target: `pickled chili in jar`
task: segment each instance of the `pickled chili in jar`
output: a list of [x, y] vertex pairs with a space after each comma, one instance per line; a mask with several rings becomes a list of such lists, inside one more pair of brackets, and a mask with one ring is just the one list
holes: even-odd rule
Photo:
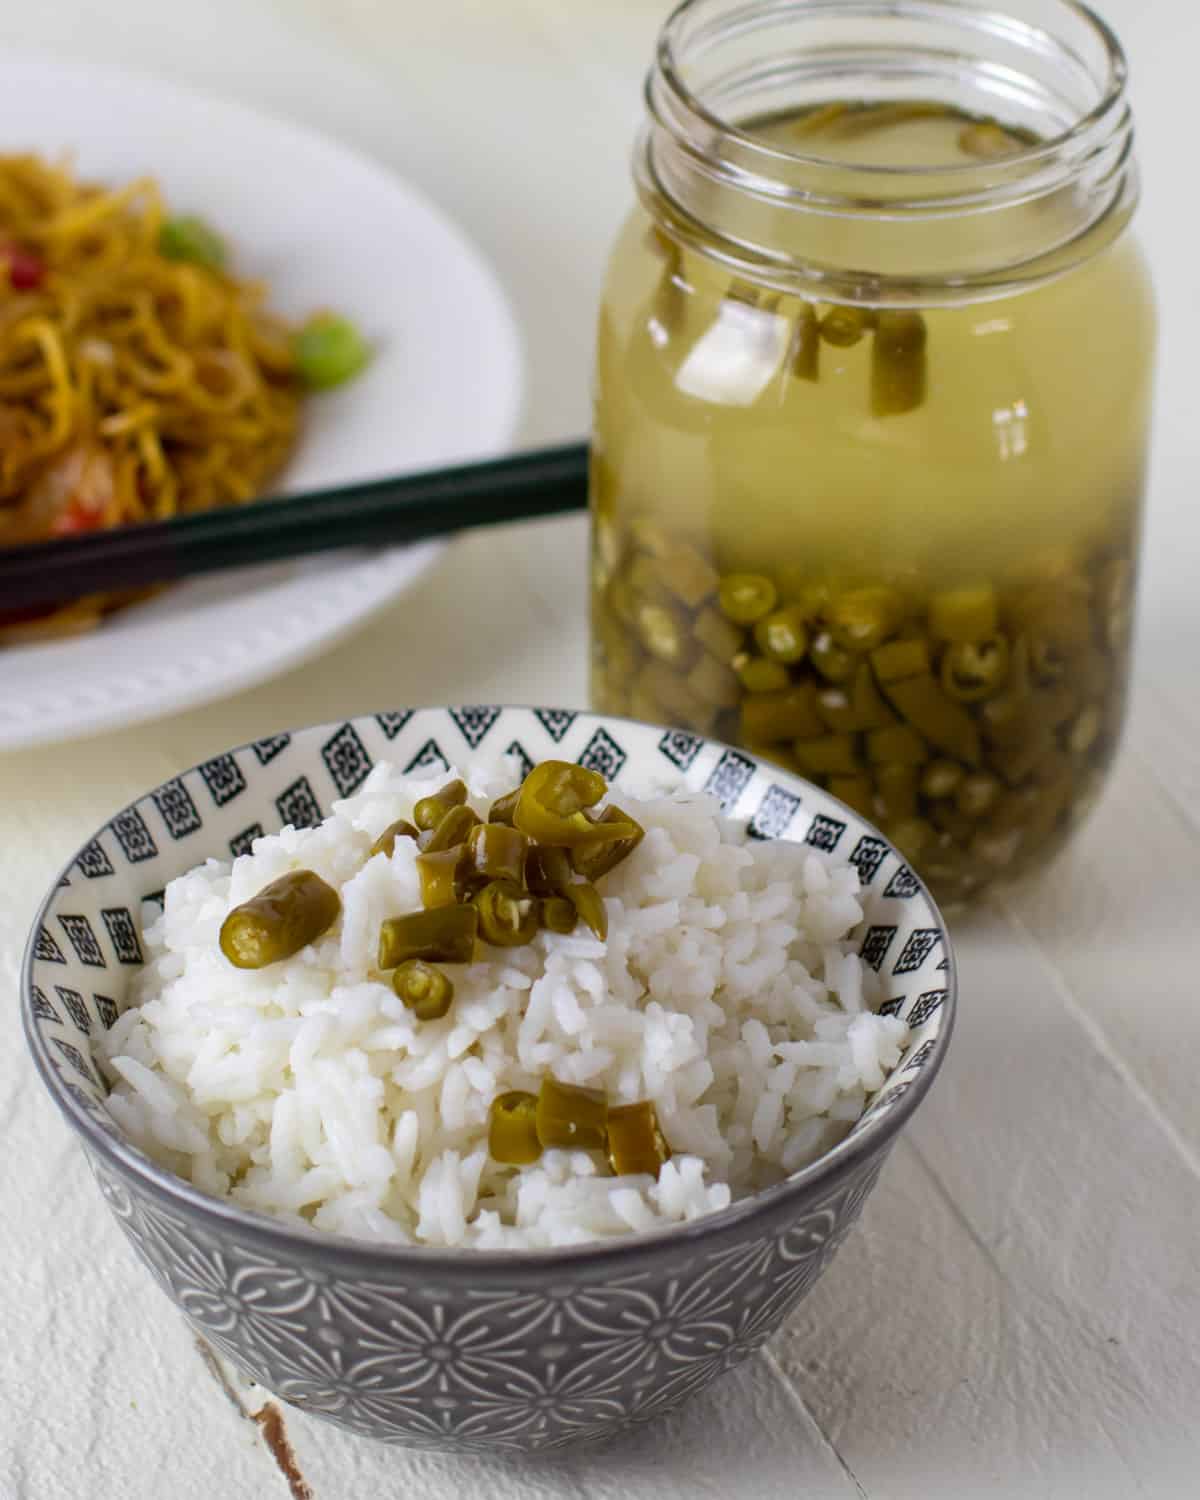
[[638, 201], [613, 250], [599, 324], [592, 473], [592, 696], [596, 708], [719, 736], [815, 781], [882, 828], [943, 900], [957, 901], [1046, 861], [1094, 801], [1119, 740], [1127, 691], [1155, 340], [1153, 291], [1130, 225], [1138, 192], [1122, 52], [1104, 25], [1068, 0], [1004, 0], [1007, 16], [946, 0], [921, 5], [690, 0], [667, 21], [647, 92], [651, 117], [635, 154]]

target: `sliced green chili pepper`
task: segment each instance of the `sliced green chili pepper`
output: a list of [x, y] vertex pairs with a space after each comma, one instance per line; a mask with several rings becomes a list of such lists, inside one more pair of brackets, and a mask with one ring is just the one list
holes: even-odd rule
[[847, 775], [857, 773], [859, 767], [853, 735], [839, 734], [813, 740], [796, 741], [792, 748], [796, 761], [803, 771], [810, 776]]
[[995, 591], [990, 583], [944, 591], [933, 596], [928, 609], [928, 623], [931, 634], [939, 640], [954, 643], [967, 643], [983, 641], [995, 636], [997, 631], [998, 613]]
[[511, 826], [520, 793], [519, 787], [492, 802], [487, 821], [492, 824]]
[[466, 848], [462, 843], [447, 849], [424, 851], [417, 855], [416, 860], [423, 905], [427, 909], [451, 906], [459, 899], [461, 879], [466, 861]]
[[952, 761], [942, 759], [930, 762], [923, 771], [920, 786], [921, 794], [932, 800], [946, 799], [953, 796], [962, 782], [965, 774], [962, 767]]
[[978, 765], [980, 757], [979, 730], [964, 708], [948, 699], [931, 675], [904, 678], [884, 683], [884, 689], [894, 708], [933, 746], [971, 766]]
[[818, 316], [810, 303], [802, 302], [794, 322], [787, 358], [788, 369], [794, 378], [815, 382], [819, 377], [820, 332]]
[[[634, 689], [640, 707], [634, 716], [654, 721], [661, 718], [707, 733], [715, 721], [717, 710], [711, 705], [705, 704], [692, 692], [685, 679], [661, 662], [653, 661], [646, 664], [640, 673]], [[645, 708], [640, 708], [644, 699]]]
[[472, 876], [481, 880], [507, 879], [520, 883], [524, 881], [526, 859], [529, 847], [529, 839], [520, 831], [500, 823], [490, 822], [472, 827], [467, 836], [468, 867]]
[[493, 946], [514, 947], [527, 945], [537, 935], [539, 914], [537, 898], [512, 880], [500, 879], [489, 882], [473, 899], [479, 914], [479, 937]]
[[419, 958], [429, 962], [468, 963], [472, 961], [478, 928], [479, 913], [472, 905], [454, 905], [386, 919], [381, 925], [377, 967], [381, 970], [393, 969], [406, 960]]
[[562, 935], [567, 935], [573, 932], [578, 922], [578, 914], [573, 903], [564, 897], [553, 896], [539, 899], [539, 922], [543, 929]]
[[[822, 630], [814, 636], [808, 656], [814, 666], [829, 682], [840, 683], [850, 681], [857, 671], [859, 660], [854, 654], [838, 644], [828, 630]], [[798, 609], [804, 614], [803, 605], [797, 605]]]
[[532, 845], [527, 854], [525, 881], [530, 891], [540, 896], [558, 896], [573, 880], [572, 852], [566, 848], [544, 845]]
[[754, 625], [774, 610], [778, 597], [776, 588], [769, 576], [754, 574], [729, 574], [720, 581], [718, 600], [720, 609], [728, 619], [742, 626]]
[[905, 818], [889, 827], [889, 837], [897, 849], [911, 862], [918, 862], [927, 846], [932, 842], [936, 832], [926, 820], [917, 818]]
[[795, 664], [803, 659], [808, 649], [808, 631], [803, 612], [798, 606], [786, 606], [760, 619], [754, 628], [755, 640], [762, 652], [770, 659], [786, 665]]
[[698, 642], [721, 663], [731, 664], [743, 645], [743, 632], [713, 607], [705, 607], [697, 616], [693, 626], [693, 634]]
[[1117, 559], [1105, 565], [1098, 581], [1096, 603], [1099, 613], [1101, 638], [1111, 651], [1121, 651], [1128, 644], [1132, 631], [1134, 609], [1132, 564], [1126, 559]]
[[604, 1148], [608, 1116], [607, 1101], [603, 1091], [562, 1083], [547, 1074], [541, 1082], [536, 1111], [536, 1129], [539, 1142], [544, 1149], [554, 1148], [599, 1149]]
[[867, 309], [849, 306], [834, 306], [822, 317], [819, 325], [821, 336], [828, 343], [841, 349], [855, 346], [875, 324], [875, 314]]
[[605, 794], [607, 787], [602, 775], [581, 766], [559, 761], [546, 761], [534, 768], [525, 779], [514, 816], [514, 825], [536, 842], [570, 848], [607, 843], [634, 835], [637, 825], [588, 820], [583, 811], [595, 805]]
[[764, 658], [751, 656], [747, 653], [742, 653], [735, 659], [733, 664], [743, 687], [749, 694], [762, 694], [781, 691], [789, 686], [790, 678], [787, 668], [781, 664]]
[[895, 717], [878, 689], [871, 667], [862, 661], [855, 671], [852, 690], [852, 701], [858, 726], [862, 730], [880, 729], [895, 723]]
[[816, 708], [816, 689], [811, 681], [774, 693], [756, 693], [743, 698], [740, 711], [741, 737], [747, 741], [770, 743], [793, 739], [814, 739], [822, 733], [823, 725]]
[[867, 756], [872, 763], [889, 763], [912, 766], [922, 766], [929, 758], [928, 745], [911, 726], [904, 724], [895, 724], [870, 732], [867, 736]]
[[649, 516], [643, 515], [632, 518], [629, 524], [629, 531], [635, 547], [656, 557], [662, 557], [672, 548], [672, 539], [660, 523]]
[[879, 646], [870, 653], [870, 662], [876, 678], [881, 685], [929, 674], [931, 667], [928, 644], [921, 638], [895, 640]]
[[408, 838], [416, 842], [419, 837], [419, 830], [411, 823], [401, 818], [393, 823], [375, 840], [369, 852], [368, 859], [382, 852], [390, 858], [394, 851], [396, 841], [401, 838]]
[[693, 547], [687, 544], [678, 544], [658, 560], [659, 576], [669, 591], [689, 608], [694, 610], [717, 591], [719, 576], [708, 561]]
[[232, 909], [222, 923], [219, 938], [220, 948], [227, 959], [239, 969], [257, 969], [291, 957], [319, 938], [334, 924], [341, 910], [341, 901], [337, 892], [311, 870], [296, 870], [276, 879], [247, 901]]
[[1043, 757], [1055, 748], [1053, 729], [1042, 720], [1029, 720], [1023, 725], [1021, 735], [1011, 744], [995, 746], [989, 757], [989, 762], [1010, 786], [1017, 786], [1028, 778]]
[[607, 1154], [610, 1168], [615, 1175], [649, 1175], [656, 1178], [662, 1166], [670, 1157], [671, 1153], [661, 1130], [654, 1105], [649, 1100], [610, 1109], [607, 1118]]
[[864, 817], [871, 817], [873, 809], [873, 789], [871, 778], [865, 774], [829, 776], [827, 783], [828, 792]]
[[434, 830], [442, 819], [451, 808], [464, 804], [467, 798], [467, 788], [463, 781], [457, 779], [448, 783], [437, 791], [418, 801], [414, 806], [413, 820], [419, 829], [426, 832]]
[[960, 813], [969, 818], [980, 819], [989, 815], [995, 808], [1000, 798], [1002, 790], [1000, 782], [995, 776], [985, 772], [976, 772], [966, 776], [957, 791], [956, 804]]
[[977, 702], [994, 695], [1005, 685], [1009, 664], [1009, 643], [1002, 634], [976, 641], [956, 643], [947, 646], [943, 655], [940, 675], [943, 688], [949, 697], [960, 702]]
[[572, 883], [565, 888], [562, 894], [573, 904], [579, 917], [602, 942], [607, 938], [608, 928], [608, 918], [603, 899], [597, 890], [589, 881]]
[[879, 804], [882, 810], [882, 817], [889, 822], [911, 818], [916, 814], [919, 770], [916, 766], [893, 762], [882, 765], [876, 770], [875, 780]]
[[687, 668], [696, 655], [696, 645], [690, 633], [688, 620], [680, 610], [666, 603], [644, 602], [638, 606], [636, 617], [636, 631], [641, 644], [650, 655], [669, 666], [679, 669]]
[[817, 712], [826, 728], [833, 732], [852, 733], [863, 727], [859, 722], [858, 713], [847, 691], [841, 686], [827, 685], [816, 692], [816, 704]]
[[461, 805], [452, 808], [440, 819], [424, 846], [424, 853], [433, 854], [463, 844], [472, 830], [481, 824], [478, 816], [469, 806]]
[[686, 680], [689, 689], [702, 701], [720, 708], [732, 708], [737, 706], [741, 698], [741, 688], [737, 675], [729, 668], [704, 651], [687, 675]]
[[538, 1100], [533, 1094], [522, 1091], [508, 1091], [495, 1098], [489, 1110], [488, 1151], [493, 1160], [505, 1165], [521, 1166], [536, 1162], [543, 1153], [537, 1130], [537, 1114]]
[[893, 310], [879, 312], [872, 350], [871, 397], [873, 414], [880, 418], [909, 413], [924, 404], [927, 381], [927, 330], [924, 318], [918, 312]]
[[864, 653], [872, 651], [893, 633], [903, 618], [903, 601], [894, 590], [884, 587], [872, 587], [852, 590], [837, 596], [826, 611], [825, 617], [828, 628], [836, 644], [849, 651]]
[[1099, 735], [1102, 725], [1101, 710], [1094, 704], [1089, 704], [1079, 714], [1072, 724], [1067, 735], [1067, 746], [1073, 755], [1083, 755], [1092, 747]]
[[413, 1011], [419, 1020], [428, 1021], [440, 1019], [446, 1015], [453, 1000], [454, 988], [452, 981], [439, 969], [421, 959], [410, 959], [397, 966], [392, 975], [392, 987], [397, 996], [407, 1008]]
[[601, 820], [630, 827], [635, 831], [613, 843], [589, 848], [577, 848], [571, 851], [571, 862], [575, 871], [585, 877], [587, 881], [595, 882], [613, 870], [633, 853], [644, 837], [644, 829], [632, 818], [618, 808], [610, 805], [601, 816]]
[[1021, 143], [993, 120], [979, 120], [963, 127], [958, 136], [958, 147], [964, 154], [983, 159], [997, 159], [1014, 154], [1021, 149]]

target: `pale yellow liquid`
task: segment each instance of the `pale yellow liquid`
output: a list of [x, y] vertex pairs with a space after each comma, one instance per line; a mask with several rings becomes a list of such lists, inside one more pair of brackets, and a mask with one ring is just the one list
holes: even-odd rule
[[[1140, 253], [1131, 236], [1064, 278], [1024, 294], [960, 307], [928, 309], [927, 400], [902, 418], [872, 416], [870, 340], [846, 350], [822, 345], [816, 383], [791, 378], [786, 367], [788, 335], [799, 304], [786, 297], [769, 313], [724, 300], [730, 275], [695, 253], [686, 255], [671, 296], [661, 295], [663, 263], [646, 244], [647, 217], [639, 210], [627, 223], [614, 250], [601, 320], [595, 431], [625, 509], [643, 506], [687, 529], [709, 533], [723, 568], [799, 547], [837, 569], [858, 561], [868, 568], [912, 568], [948, 576], [1021, 564], [1037, 549], [1084, 546], [1135, 527], [1145, 459], [1155, 322], [1152, 296]], [[961, 123], [928, 118], [842, 145], [843, 154], [886, 164], [934, 164], [954, 156]], [[839, 142], [819, 142], [831, 154]]]
[[[821, 342], [816, 380], [800, 379], [789, 369], [789, 350], [803, 302], [760, 291], [755, 307], [738, 297], [729, 272], [695, 251], [682, 252], [652, 235], [650, 217], [639, 208], [623, 228], [613, 254], [599, 323], [593, 498], [597, 619], [594, 697], [602, 707], [636, 712], [653, 706], [633, 693], [639, 650], [611, 649], [621, 627], [603, 607], [602, 592], [629, 555], [628, 522], [646, 516], [702, 551], [721, 574], [742, 571], [769, 574], [784, 595], [802, 582], [894, 584], [918, 601], [937, 589], [987, 581], [1003, 593], [1058, 574], [1087, 582], [1104, 560], [1136, 556], [1150, 408], [1155, 322], [1152, 294], [1140, 252], [1129, 234], [1066, 276], [1015, 296], [921, 309], [927, 328], [923, 401], [911, 412], [878, 416], [872, 405], [872, 339], [842, 349]], [[943, 114], [840, 140], [837, 133], [809, 135], [804, 148], [827, 157], [886, 165], [936, 165], [961, 161], [962, 118]], [[1108, 760], [1120, 723], [1119, 661], [1093, 766]], [[762, 129], [785, 140], [797, 122], [776, 121]], [[737, 733], [728, 711], [706, 727]]]

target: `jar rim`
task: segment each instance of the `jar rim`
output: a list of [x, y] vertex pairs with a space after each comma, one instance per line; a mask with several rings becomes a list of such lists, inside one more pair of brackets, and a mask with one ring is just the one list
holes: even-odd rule
[[[675, 237], [719, 262], [776, 287], [815, 286], [829, 299], [954, 300], [996, 296], [1055, 278], [1098, 253], [1122, 233], [1137, 206], [1139, 185], [1124, 52], [1113, 30], [1080, 0], [685, 0], [663, 24], [645, 91], [649, 119], [634, 158], [635, 182], [645, 205]], [[1016, 131], [1013, 149], [1002, 155], [917, 165], [849, 161], [780, 143], [746, 121], [784, 119], [806, 107], [859, 101], [870, 103], [936, 102]]]
[[[712, 129], [761, 157], [817, 169], [846, 166], [836, 158], [783, 148], [716, 112], [684, 80], [677, 55], [679, 34], [695, 12], [711, 0], [680, 0], [663, 23], [656, 46], [655, 68], [682, 105]], [[1054, 5], [1084, 23], [1103, 44], [1108, 74], [1099, 100], [1066, 129], [1005, 155], [1005, 168], [1032, 167], [1051, 159], [1098, 127], [1124, 99], [1129, 75], [1127, 55], [1113, 28], [1083, 0], [1049, 0]], [[956, 174], [965, 179], [980, 172], [979, 162], [907, 165], [856, 162], [854, 171], [865, 179], [951, 180]], [[882, 11], [890, 14], [894, 8], [883, 0], [819, 0], [811, 7], [803, 0], [784, 0], [784, 4], [839, 13]], [[976, 11], [979, 16], [994, 22], [1008, 19], [1003, 12], [965, 5], [959, 0], [914, 0], [909, 9], [924, 14]]]

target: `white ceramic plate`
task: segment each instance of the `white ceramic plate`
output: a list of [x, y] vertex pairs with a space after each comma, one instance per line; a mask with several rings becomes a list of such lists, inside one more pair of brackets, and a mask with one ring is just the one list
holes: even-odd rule
[[[520, 348], [512, 313], [487, 263], [436, 208], [389, 172], [328, 139], [246, 108], [120, 70], [37, 58], [0, 59], [0, 151], [72, 152], [82, 176], [111, 183], [154, 174], [175, 211], [200, 213], [228, 236], [239, 272], [269, 280], [275, 307], [292, 317], [331, 305], [356, 321], [374, 343], [376, 357], [360, 379], [310, 403], [304, 440], [280, 488], [295, 491], [485, 457], [510, 446], [519, 416], [522, 381]], [[98, 631], [75, 640], [0, 649], [0, 750], [62, 740], [158, 717], [227, 695], [293, 667], [347, 634], [415, 581], [433, 563], [440, 543], [367, 554], [362, 551], [196, 580], [116, 615]]]

